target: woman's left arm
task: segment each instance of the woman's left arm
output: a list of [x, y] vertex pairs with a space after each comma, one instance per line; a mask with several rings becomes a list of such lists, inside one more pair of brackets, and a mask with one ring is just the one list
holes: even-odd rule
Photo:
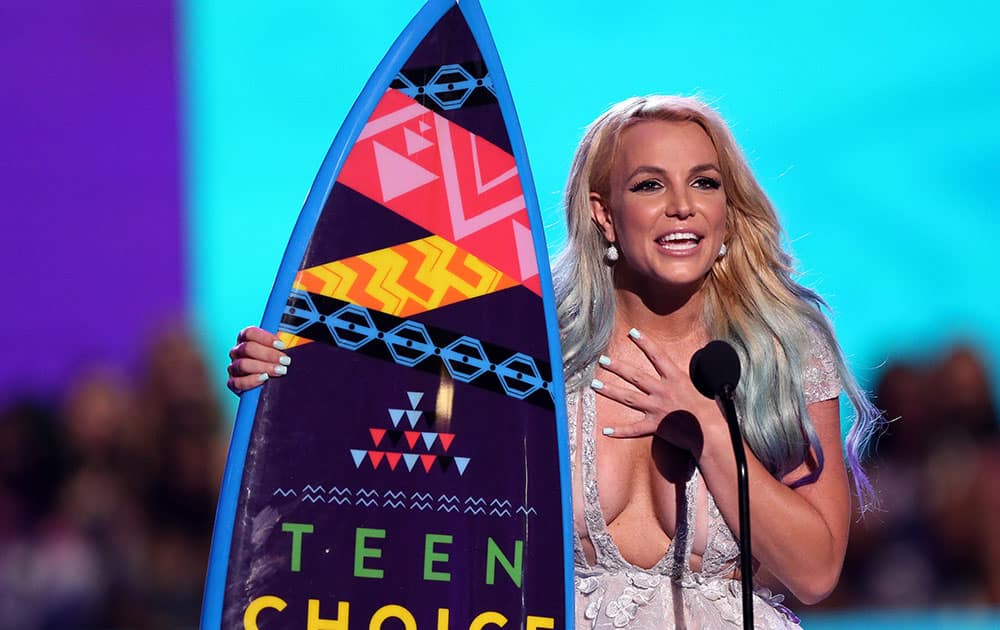
[[[823, 471], [815, 481], [792, 489], [788, 484], [807, 475], [813, 462], [805, 463], [780, 481], [773, 477], [746, 447], [751, 509], [751, 542], [754, 556], [805, 604], [817, 603], [830, 594], [838, 582], [847, 544], [851, 510], [851, 499], [841, 437], [838, 400], [834, 399], [810, 404], [808, 409], [825, 456]], [[705, 444], [698, 464], [703, 476], [726, 522], [738, 538], [739, 527], [736, 464], [730, 437], [719, 412], [718, 422], [701, 421]]]

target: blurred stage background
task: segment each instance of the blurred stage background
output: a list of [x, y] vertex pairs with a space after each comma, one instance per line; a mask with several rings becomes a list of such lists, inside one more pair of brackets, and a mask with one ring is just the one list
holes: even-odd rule
[[[7, 269], [0, 388], [0, 628], [195, 628], [216, 492], [236, 399], [224, 391], [226, 355], [239, 328], [258, 321], [292, 225], [325, 151], [370, 72], [420, 4], [417, 0], [262, 2], [171, 0], [44, 1], [0, 4], [0, 264]], [[565, 236], [558, 199], [573, 151], [585, 125], [612, 102], [637, 93], [699, 94], [717, 107], [730, 124], [781, 214], [805, 282], [828, 298], [841, 341], [857, 373], [891, 417], [898, 417], [871, 466], [885, 508], [856, 527], [841, 587], [826, 603], [800, 610], [809, 628], [998, 627], [1000, 599], [1000, 463], [995, 402], [1000, 371], [1000, 321], [996, 295], [1000, 158], [1000, 48], [993, 33], [1000, 13], [991, 3], [842, 2], [809, 7], [796, 2], [699, 4], [637, 1], [625, 5], [594, 1], [515, 2], [482, 0], [515, 97], [553, 252]]]

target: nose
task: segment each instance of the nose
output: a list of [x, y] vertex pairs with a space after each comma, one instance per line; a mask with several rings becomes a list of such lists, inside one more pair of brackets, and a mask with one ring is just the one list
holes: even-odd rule
[[681, 219], [686, 219], [694, 214], [693, 205], [685, 187], [667, 197], [667, 205], [665, 211], [665, 215]]

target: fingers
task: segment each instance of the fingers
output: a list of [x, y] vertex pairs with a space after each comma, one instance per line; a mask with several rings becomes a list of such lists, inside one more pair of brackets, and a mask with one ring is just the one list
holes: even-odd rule
[[237, 344], [228, 352], [231, 362], [227, 368], [230, 377], [226, 384], [229, 389], [238, 394], [258, 386], [270, 378], [287, 374], [292, 358], [280, 350], [286, 348], [276, 335], [257, 327], [247, 327], [240, 332], [237, 338]]
[[635, 328], [631, 328], [628, 334], [631, 341], [643, 352], [659, 375], [665, 378], [671, 378], [677, 375], [679, 371], [676, 365], [663, 353], [659, 352], [656, 346], [650, 339]]
[[269, 379], [268, 373], [262, 373], [239, 377], [230, 377], [227, 382], [227, 387], [234, 393], [238, 395], [253, 388], [261, 385]]
[[608, 437], [620, 439], [624, 439], [651, 436], [655, 434], [658, 426], [657, 422], [645, 420], [620, 426], [610, 427], [606, 427], [602, 429], [602, 434]]
[[649, 393], [655, 388], [659, 379], [649, 374], [644, 372], [629, 364], [620, 361], [614, 360], [602, 354], [599, 358], [599, 364], [602, 369], [616, 375], [623, 381], [633, 386], [642, 392]]
[[591, 388], [598, 394], [628, 407], [646, 413], [648, 409], [649, 396], [643, 392], [614, 383], [607, 383], [598, 378], [594, 378], [591, 384]]

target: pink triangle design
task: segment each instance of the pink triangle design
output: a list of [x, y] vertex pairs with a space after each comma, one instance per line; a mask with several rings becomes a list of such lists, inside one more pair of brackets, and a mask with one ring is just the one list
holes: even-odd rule
[[428, 124], [422, 120], [418, 121], [419, 128], [421, 133], [425, 133], [427, 131], [431, 128], [429, 124]]
[[418, 188], [438, 178], [438, 176], [403, 156], [376, 142], [372, 142], [382, 195], [385, 202]]
[[407, 155], [412, 155], [418, 152], [433, 146], [433, 143], [407, 128], [404, 128], [404, 138], [406, 146]]

